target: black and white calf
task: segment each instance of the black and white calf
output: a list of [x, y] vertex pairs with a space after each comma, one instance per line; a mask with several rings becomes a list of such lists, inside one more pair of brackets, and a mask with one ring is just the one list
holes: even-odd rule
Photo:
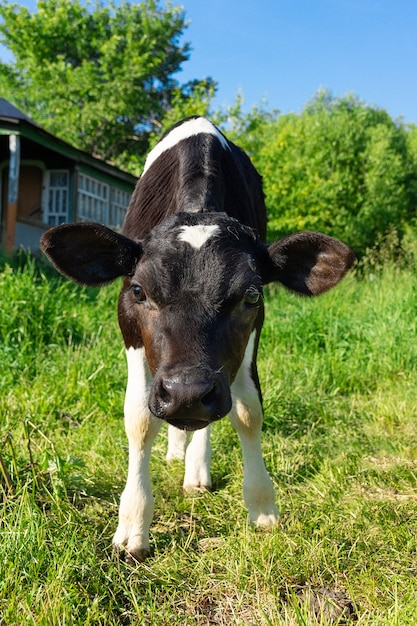
[[[239, 436], [243, 452], [244, 470], [243, 493], [251, 521], [257, 525], [272, 526], [277, 519], [273, 485], [264, 464], [261, 449], [262, 404], [256, 364], [257, 348], [264, 315], [262, 286], [276, 280], [295, 292], [307, 295], [318, 295], [336, 285], [353, 262], [353, 254], [344, 244], [323, 234], [308, 232], [294, 234], [269, 246], [265, 244], [266, 216], [261, 180], [246, 154], [233, 144], [205, 118], [190, 118], [178, 124], [166, 133], [149, 155], [131, 200], [121, 235], [101, 225], [89, 223], [63, 225], [48, 231], [42, 238], [41, 247], [61, 272], [79, 283], [98, 286], [122, 276], [124, 281], [119, 300], [119, 321], [127, 352], [128, 376], [125, 403], [125, 423], [129, 444], [129, 467], [126, 487], [121, 497], [119, 523], [113, 542], [116, 549], [125, 551], [128, 558], [142, 560], [149, 552], [149, 528], [154, 515], [149, 466], [152, 443], [163, 421], [169, 424], [168, 459], [185, 458], [184, 489], [211, 487], [209, 424], [228, 415]], [[187, 431], [196, 431], [189, 443]]]

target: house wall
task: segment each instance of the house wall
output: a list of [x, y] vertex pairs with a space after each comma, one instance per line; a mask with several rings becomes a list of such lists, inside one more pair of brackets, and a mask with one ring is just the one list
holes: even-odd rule
[[23, 248], [28, 251], [35, 252], [39, 251], [39, 242], [41, 235], [45, 232], [46, 228], [43, 224], [36, 225], [18, 221], [16, 222], [15, 241], [15, 248]]
[[[104, 162], [97, 162], [97, 167], [84, 161], [89, 158], [69, 146], [63, 145], [57, 140], [35, 128], [25, 125], [25, 134], [20, 134], [20, 146], [21, 150], [15, 240], [15, 247], [23, 247], [35, 251], [39, 249], [39, 237], [50, 226], [54, 226], [65, 221], [98, 221], [116, 229], [120, 228], [135, 184], [134, 178], [113, 168]], [[9, 156], [8, 133], [15, 130], [6, 126], [6, 134], [2, 134], [1, 121], [0, 122], [0, 232], [5, 233], [5, 217], [8, 205], [8, 178]], [[65, 187], [58, 185], [60, 174], [67, 175]]]
[[[21, 163], [19, 177], [16, 230], [15, 231], [15, 247], [23, 247], [29, 250], [35, 251], [39, 249], [39, 241], [40, 237], [46, 228], [42, 221], [42, 200], [43, 178], [44, 169], [41, 163]], [[7, 165], [1, 169], [1, 202], [4, 214], [7, 205], [8, 187], [8, 179], [9, 171]]]

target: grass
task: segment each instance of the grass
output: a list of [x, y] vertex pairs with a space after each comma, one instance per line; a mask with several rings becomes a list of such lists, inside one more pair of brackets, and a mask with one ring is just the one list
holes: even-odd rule
[[266, 462], [275, 484], [282, 523], [271, 533], [257, 532], [249, 525], [241, 496], [242, 464], [237, 437], [226, 419], [213, 428], [213, 492], [194, 496], [182, 494], [182, 465], [165, 463], [166, 433], [164, 428], [155, 445], [152, 462], [156, 512], [151, 531], [154, 557], [133, 569], [113, 557], [110, 544], [117, 520], [117, 508], [127, 469], [127, 447], [122, 414], [126, 369], [116, 313], [117, 285], [97, 291], [82, 289], [59, 277], [37, 261], [25, 258], [0, 264], [0, 360], [0, 451], [2, 464], [0, 475], [0, 622], [1, 626], [92, 624], [206, 625], [213, 624], [298, 625], [344, 623], [327, 610], [315, 617], [313, 601], [322, 588], [348, 598], [359, 625], [414, 625], [417, 612], [417, 446], [416, 413], [417, 379], [417, 277], [414, 264], [402, 269], [389, 264], [379, 272], [348, 276], [337, 289], [314, 301], [298, 298], [274, 286], [267, 293], [267, 316], [259, 358], [265, 410], [263, 448]]

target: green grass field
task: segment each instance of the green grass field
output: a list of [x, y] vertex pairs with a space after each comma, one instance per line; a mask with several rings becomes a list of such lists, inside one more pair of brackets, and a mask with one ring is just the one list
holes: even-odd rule
[[[126, 367], [116, 314], [117, 284], [99, 291], [82, 289], [57, 276], [40, 263], [23, 259], [15, 263], [0, 263], [0, 415], [1, 492], [0, 589], [0, 625], [173, 625], [297, 625], [343, 623], [349, 610], [360, 625], [415, 625], [417, 621], [417, 428], [417, 275], [414, 261], [400, 269], [389, 264], [381, 271], [348, 276], [335, 290], [315, 300], [300, 299], [278, 287], [269, 288], [266, 299], [267, 316], [259, 359], [265, 411], [263, 446], [266, 463], [275, 484], [281, 524], [271, 532], [262, 534], [249, 526], [241, 495], [242, 463], [238, 439], [226, 418], [213, 427], [213, 492], [194, 496], [182, 494], [182, 463], [165, 464], [166, 430], [162, 429], [153, 451], [152, 468], [156, 511], [152, 528], [153, 558], [133, 568], [120, 562], [112, 555], [111, 542], [117, 519], [118, 501], [127, 472], [127, 447], [122, 414]], [[347, 610], [341, 618], [331, 602], [333, 592], [338, 604], [346, 598]], [[331, 598], [323, 611], [315, 610], [319, 597]]]

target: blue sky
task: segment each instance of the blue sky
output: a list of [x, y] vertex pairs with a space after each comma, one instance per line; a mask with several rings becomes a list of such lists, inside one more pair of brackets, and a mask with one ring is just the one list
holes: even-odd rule
[[417, 0], [182, 0], [190, 25], [185, 34], [193, 48], [190, 61], [184, 65], [184, 70], [180, 76], [185, 79], [210, 75], [220, 83], [216, 103], [221, 105], [233, 103], [237, 91], [242, 90], [247, 108], [265, 98], [270, 108], [276, 108], [285, 113], [290, 111], [299, 112], [320, 87], [328, 88], [334, 96], [341, 96], [352, 92], [368, 103], [387, 109], [393, 118], [403, 116], [405, 121], [417, 123]]
[[[243, 93], [246, 109], [265, 99], [269, 108], [277, 108], [283, 113], [300, 111], [319, 88], [328, 88], [335, 97], [353, 93], [366, 102], [386, 109], [394, 119], [401, 115], [405, 121], [417, 123], [417, 0], [177, 0], [171, 4], [182, 4], [190, 23], [183, 37], [192, 45], [191, 57], [177, 76], [181, 83], [196, 78], [212, 77], [220, 84], [214, 107], [232, 104], [239, 90]], [[20, 4], [24, 4], [33, 10], [37, 6], [35, 0], [21, 0]]]

